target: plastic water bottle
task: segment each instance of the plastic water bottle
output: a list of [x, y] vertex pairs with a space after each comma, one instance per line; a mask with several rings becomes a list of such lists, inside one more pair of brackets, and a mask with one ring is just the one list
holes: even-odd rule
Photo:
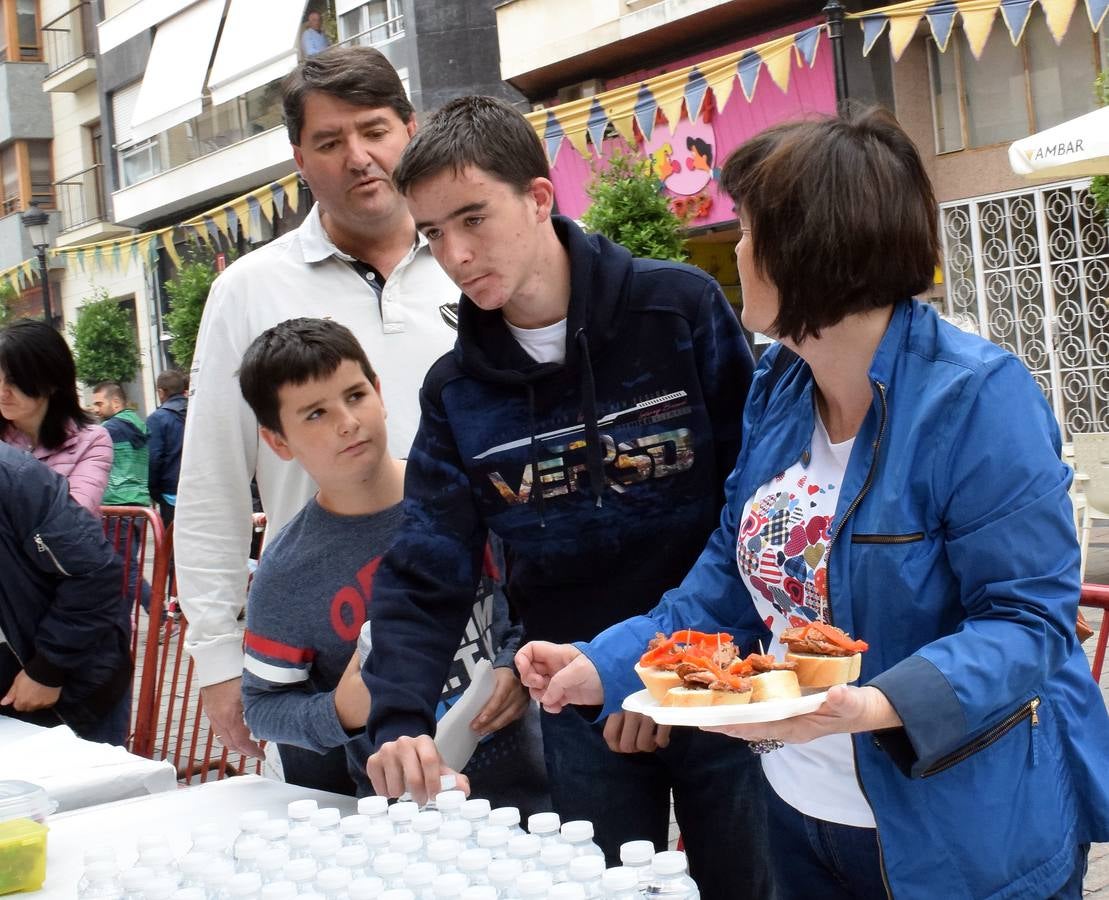
[[293, 882], [286, 880], [279, 880], [263, 885], [261, 893], [261, 900], [296, 900], [297, 896], [297, 891], [296, 886]]
[[337, 832], [332, 833], [322, 833], [312, 840], [309, 846], [312, 857], [320, 869], [332, 867], [341, 845], [341, 839]]
[[362, 840], [370, 855], [371, 864], [376, 854], [382, 852], [388, 852], [390, 842], [394, 834], [392, 823], [385, 819], [371, 822], [362, 834]]
[[605, 867], [604, 857], [590, 854], [576, 856], [570, 861], [569, 868], [570, 882], [582, 885], [584, 896], [590, 900], [594, 900], [601, 896], [601, 880]]
[[340, 829], [339, 825], [341, 817], [340, 810], [336, 808], [329, 807], [319, 809], [309, 817], [309, 824], [321, 834], [340, 834]]
[[476, 845], [489, 850], [494, 860], [508, 857], [507, 847], [509, 839], [508, 829], [503, 826], [486, 826], [478, 830], [476, 837]]
[[236, 872], [241, 873], [258, 872], [258, 859], [269, 847], [266, 841], [256, 834], [244, 835], [235, 842], [234, 848], [235, 864]]
[[413, 831], [421, 836], [426, 842], [435, 838], [439, 831], [443, 821], [442, 815], [438, 810], [426, 809], [419, 812], [413, 820], [412, 825]]
[[636, 872], [640, 891], [645, 890], [650, 881], [651, 875], [651, 863], [655, 853], [653, 842], [646, 840], [636, 840], [623, 843], [619, 850], [619, 855], [622, 866], [629, 868]]
[[680, 851], [663, 851], [655, 854], [652, 861], [652, 871], [651, 880], [644, 895], [650, 898], [665, 898], [665, 900], [699, 900], [699, 891], [694, 881], [688, 876], [686, 855]]
[[[540, 863], [541, 839], [536, 835], [522, 833], [510, 837], [507, 843], [507, 858], [519, 859], [525, 871], [531, 871], [541, 867]], [[505, 832], [511, 834], [507, 827]]]
[[314, 860], [310, 858], [298, 858], [290, 861], [285, 868], [285, 877], [296, 885], [298, 893], [306, 893], [313, 885], [318, 868]]
[[539, 860], [541, 868], [549, 872], [552, 876], [554, 883], [562, 883], [570, 880], [569, 867], [571, 861], [574, 857], [574, 850], [570, 845], [560, 842], [546, 845], [541, 848]]
[[315, 836], [315, 830], [310, 821], [313, 814], [317, 812], [319, 807], [316, 801], [311, 799], [304, 799], [290, 802], [287, 806], [287, 818], [289, 826], [288, 840], [290, 844], [291, 855], [296, 855], [291, 851], [294, 843], [299, 847], [305, 847], [307, 843], [303, 837], [293, 837], [297, 835], [305, 835]]
[[352, 880], [370, 875], [370, 854], [364, 844], [360, 843], [355, 845], [341, 846], [335, 856], [335, 865], [349, 872]]
[[327, 900], [346, 900], [346, 889], [352, 879], [349, 871], [336, 867], [322, 869], [318, 872], [315, 884], [317, 892]]
[[108, 860], [101, 857], [88, 863], [82, 879], [83, 885], [78, 892], [78, 899], [83, 900], [94, 898], [111, 898], [115, 900], [122, 895], [122, 885], [120, 881], [118, 868], [114, 860]]
[[547, 896], [547, 900], [587, 900], [588, 895], [585, 888], [574, 882], [566, 882], [552, 886]]
[[183, 888], [198, 887], [204, 887], [204, 874], [212, 861], [211, 855], [206, 853], [191, 852], [180, 858], [177, 864], [181, 878], [179, 886]]
[[152, 848], [159, 847], [169, 848], [167, 840], [164, 834], [158, 833], [140, 835], [136, 841], [137, 852], [140, 857], [144, 855], [144, 853]]
[[286, 880], [284, 875], [285, 867], [290, 860], [286, 849], [280, 846], [268, 846], [257, 858], [257, 870], [262, 877], [263, 885], [279, 882]]
[[357, 803], [357, 810], [358, 814], [365, 816], [372, 820], [384, 819], [388, 817], [388, 808], [389, 810], [388, 798], [380, 796], [368, 796], [359, 799]]
[[417, 900], [414, 894], [409, 890], [405, 888], [391, 888], [385, 890], [380, 896], [380, 900]]
[[457, 841], [446, 839], [437, 839], [428, 843], [425, 847], [425, 855], [427, 860], [434, 865], [439, 873], [450, 873], [458, 871], [457, 859], [463, 848]]
[[194, 830], [192, 836], [192, 843], [188, 853], [204, 853], [217, 858], [231, 859], [229, 844], [217, 825], [203, 825]]
[[287, 851], [288, 845], [289, 823], [284, 819], [268, 819], [258, 828], [258, 836], [265, 840], [270, 847], [278, 847]]
[[339, 829], [343, 845], [362, 845], [362, 834], [373, 820], [368, 816], [360, 814], [355, 814], [341, 818], [339, 825]]
[[374, 877], [366, 877], [353, 880], [348, 886], [347, 890], [348, 900], [377, 900], [385, 890], [384, 882], [380, 878]]
[[461, 900], [497, 900], [498, 895], [494, 887], [487, 885], [471, 885], [464, 890], [460, 896]]
[[226, 897], [230, 900], [260, 900], [262, 886], [261, 877], [256, 871], [237, 872], [230, 878], [225, 888]]
[[235, 873], [233, 861], [224, 856], [215, 858], [203, 876], [204, 886], [208, 897], [224, 897], [223, 891], [230, 879]]
[[317, 833], [310, 826], [299, 826], [290, 830], [286, 841], [290, 859], [312, 858], [311, 849], [312, 842], [316, 839]]
[[523, 872], [516, 881], [516, 892], [521, 900], [547, 900], [550, 892], [554, 885], [549, 873], [539, 871]]
[[421, 900], [434, 900], [431, 887], [434, 879], [438, 873], [433, 864], [426, 862], [416, 862], [409, 865], [405, 870], [403, 878], [405, 887]]
[[139, 863], [144, 866], [151, 868], [154, 872], [156, 877], [164, 877], [170, 879], [176, 888], [180, 879], [180, 874], [174, 862], [173, 856], [168, 846], [163, 844], [149, 846], [140, 852]]
[[388, 814], [389, 819], [393, 824], [395, 833], [404, 833], [412, 830], [412, 823], [419, 810], [418, 804], [411, 801], [400, 801], [389, 807]]
[[402, 853], [388, 852], [375, 854], [372, 863], [374, 874], [384, 882], [387, 889], [404, 888], [403, 873], [409, 861]]
[[123, 900], [144, 900], [144, 890], [146, 883], [155, 877], [153, 871], [147, 867], [137, 866], [122, 872], [120, 876], [120, 880], [123, 893]]
[[439, 830], [439, 838], [458, 841], [466, 849], [476, 846], [474, 842], [474, 832], [470, 822], [461, 818], [456, 819], [447, 819]]
[[431, 897], [435, 900], [454, 900], [461, 897], [463, 892], [469, 885], [468, 879], [462, 874], [456, 872], [439, 874], [432, 881]]
[[514, 837], [525, 833], [521, 825], [521, 819], [518, 807], [506, 806], [493, 809], [490, 812], [488, 821], [489, 825], [502, 825], [508, 828], [510, 833], [510, 837]]
[[145, 887], [143, 897], [152, 900], [170, 900], [177, 889], [172, 879], [164, 877], [155, 876]]
[[561, 834], [563, 841], [571, 846], [574, 851], [575, 856], [590, 855], [603, 858], [604, 854], [600, 847], [593, 841], [594, 831], [592, 822], [585, 820], [575, 820], [564, 823], [561, 828]]
[[539, 835], [544, 846], [555, 843], [561, 843], [562, 839], [560, 831], [561, 824], [559, 814], [552, 812], [531, 814], [527, 821], [529, 833]]
[[486, 848], [470, 848], [462, 850], [457, 856], [456, 863], [458, 872], [466, 876], [470, 883], [474, 885], [489, 885], [489, 880], [487, 871], [492, 861], [492, 856]]
[[200, 887], [192, 886], [194, 887], [179, 888], [172, 893], [171, 900], [207, 900], [207, 895], [205, 890]]
[[438, 793], [435, 797], [435, 806], [442, 816], [444, 821], [461, 818], [461, 808], [466, 799], [465, 793], [459, 790], [446, 790]]
[[422, 857], [424, 844], [422, 837], [414, 832], [404, 832], [394, 835], [390, 840], [389, 847], [390, 851], [404, 855], [410, 863], [419, 861]]
[[603, 900], [641, 900], [644, 896], [639, 889], [639, 874], [636, 869], [624, 866], [609, 869], [604, 872], [601, 880]]
[[259, 836], [260, 827], [270, 818], [265, 810], [251, 810], [241, 814], [238, 819], [239, 831], [232, 845], [232, 853], [237, 857], [236, 851], [240, 843], [248, 838]]
[[488, 800], [479, 798], [465, 800], [461, 807], [460, 814], [463, 819], [469, 822], [475, 833], [487, 824], [489, 815], [491, 811], [491, 805]]
[[509, 896], [508, 891], [513, 888], [519, 878], [524, 874], [521, 865], [518, 860], [502, 859], [498, 860], [493, 859], [487, 869], [487, 874], [490, 885], [496, 888], [500, 897]]

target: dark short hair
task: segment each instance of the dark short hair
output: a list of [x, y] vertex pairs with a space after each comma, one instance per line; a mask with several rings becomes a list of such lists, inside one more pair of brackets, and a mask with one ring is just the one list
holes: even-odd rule
[[361, 345], [349, 329], [331, 320], [315, 318], [297, 318], [284, 321], [266, 330], [255, 339], [244, 354], [238, 374], [242, 394], [261, 426], [281, 435], [279, 390], [286, 384], [300, 385], [330, 376], [346, 360], [356, 362], [371, 383], [376, 385], [376, 376]]
[[411, 140], [393, 172], [393, 182], [402, 194], [408, 194], [415, 184], [448, 170], [458, 173], [472, 165], [522, 192], [538, 177], [548, 178], [550, 173], [546, 155], [538, 135], [521, 113], [505, 102], [489, 96], [467, 96], [450, 101], [432, 115]]
[[107, 380], [98, 383], [94, 386], [93, 393], [104, 393], [107, 400], [117, 400], [121, 403], [126, 404], [127, 400], [126, 393], [122, 385], [116, 381]]
[[[43, 321], [23, 319], [0, 330], [0, 372], [24, 394], [34, 398], [49, 397], [47, 409], [39, 430], [39, 444], [52, 451], [62, 445], [67, 437], [67, 429], [70, 421], [78, 428], [93, 424], [93, 419], [81, 406], [77, 392], [77, 381], [73, 356], [64, 338], [50, 325]], [[0, 432], [12, 424], [0, 414]]]
[[932, 282], [939, 255], [938, 214], [933, 189], [915, 145], [889, 112], [877, 107], [852, 110], [844, 117], [820, 117], [780, 124], [760, 133], [736, 149], [724, 164], [720, 183], [749, 224], [755, 263], [779, 292], [779, 312], [773, 327], [776, 334], [800, 342], [854, 313], [892, 305], [924, 291]]
[[174, 395], [183, 393], [186, 387], [186, 377], [184, 373], [176, 369], [168, 369], [158, 375], [156, 381], [156, 387], [170, 395]]
[[309, 95], [314, 92], [325, 93], [354, 105], [367, 108], [391, 108], [403, 122], [408, 123], [414, 115], [414, 110], [405, 93], [403, 85], [393, 66], [381, 52], [370, 47], [354, 46], [347, 47], [333, 46], [304, 60], [286, 78], [282, 85], [283, 114], [290, 142], [299, 146], [304, 122], [304, 110]]

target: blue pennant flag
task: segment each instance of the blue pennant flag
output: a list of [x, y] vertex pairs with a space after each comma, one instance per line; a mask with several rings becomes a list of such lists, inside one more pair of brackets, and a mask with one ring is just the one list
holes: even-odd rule
[[743, 92], [748, 102], [752, 100], [757, 83], [762, 64], [762, 59], [757, 53], [747, 50], [740, 59], [737, 65], [738, 75]]
[[934, 39], [940, 52], [946, 52], [950, 37], [952, 33], [956, 9], [953, 0], [945, 0], [945, 2], [938, 2], [929, 7], [926, 14]]
[[1099, 30], [1109, 10], [1109, 0], [1086, 0], [1090, 22], [1095, 31]]
[[862, 23], [864, 32], [863, 51], [864, 56], [868, 55], [877, 41], [884, 31], [889, 21], [888, 17], [884, 15], [872, 15], [864, 18]]
[[1016, 45], [1020, 40], [1031, 13], [1032, 0], [1003, 0], [1000, 7], [1001, 12], [1013, 44]]
[[798, 34], [795, 39], [795, 45], [806, 65], [812, 68], [814, 64], [816, 51], [821, 31], [823, 26], [819, 25], [805, 30]]
[[634, 109], [635, 120], [645, 140], [650, 141], [656, 121], [658, 105], [652, 93], [645, 83], [641, 85], [637, 94]]
[[565, 136], [563, 129], [553, 112], [548, 111], [547, 120], [544, 133], [544, 138], [549, 164], [554, 166]]
[[227, 215], [229, 240], [235, 241], [240, 225], [238, 215], [231, 206], [223, 208]]
[[598, 100], [594, 98], [587, 122], [587, 130], [595, 149], [599, 154], [609, 121], [607, 116]]
[[262, 232], [262, 219], [263, 217], [261, 205], [257, 197], [248, 194], [247, 201], [249, 220], [249, 234], [253, 240], [261, 240]]
[[698, 68], [695, 65], [689, 74], [687, 84], [684, 90], [684, 97], [689, 121], [694, 122], [700, 113], [708, 88], [708, 83]]
[[279, 182], [271, 183], [274, 213], [278, 217], [283, 217], [285, 213], [285, 207], [286, 195], [285, 190]]
[[206, 216], [203, 221], [208, 235], [213, 244], [217, 247], [219, 246], [219, 231], [218, 227], [213, 219]]

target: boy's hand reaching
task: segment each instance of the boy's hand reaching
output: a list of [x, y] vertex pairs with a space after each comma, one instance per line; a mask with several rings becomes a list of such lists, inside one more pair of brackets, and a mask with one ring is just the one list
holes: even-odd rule
[[529, 701], [528, 691], [520, 682], [509, 667], [499, 667], [494, 669], [495, 684], [492, 696], [479, 713], [470, 723], [471, 729], [477, 732], [483, 737], [499, 730], [520, 718], [527, 708]]
[[444, 764], [432, 739], [428, 734], [415, 737], [403, 737], [385, 744], [367, 760], [366, 767], [375, 794], [388, 797], [397, 797], [406, 792], [410, 794], [413, 800], [422, 806], [440, 790], [441, 776], [447, 774], [455, 774], [457, 788], [469, 795], [469, 782], [465, 775], [454, 772]]
[[370, 707], [370, 697], [366, 686], [361, 676], [361, 666], [356, 649], [333, 691], [333, 699], [340, 723], [348, 731], [365, 729]]
[[50, 687], [37, 682], [21, 670], [16, 676], [7, 692], [0, 701], [0, 705], [11, 706], [18, 712], [29, 712], [54, 706], [60, 698], [61, 687]]

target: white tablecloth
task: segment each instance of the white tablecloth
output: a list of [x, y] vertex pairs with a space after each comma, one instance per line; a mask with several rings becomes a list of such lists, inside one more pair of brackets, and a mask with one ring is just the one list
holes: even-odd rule
[[23, 896], [72, 900], [83, 869], [83, 853], [89, 847], [107, 844], [115, 848], [121, 867], [130, 867], [137, 858], [137, 839], [143, 835], [164, 835], [175, 855], [181, 856], [189, 848], [191, 828], [199, 824], [213, 822], [223, 826], [229, 841], [237, 834], [238, 815], [242, 812], [255, 809], [266, 810], [273, 817], [285, 817], [288, 801], [312, 797], [323, 807], [338, 807], [344, 816], [356, 811], [356, 800], [352, 797], [298, 787], [252, 775], [246, 775], [190, 787], [175, 791], [103, 804], [53, 816], [49, 820], [47, 879], [41, 891]]
[[176, 787], [176, 774], [172, 765], [165, 761], [156, 761], [133, 755], [119, 747], [81, 740], [66, 726], [47, 728], [27, 724], [7, 716], [0, 716], [0, 779], [27, 781], [41, 786], [58, 806], [57, 811], [61, 812], [121, 799], [172, 790]]

